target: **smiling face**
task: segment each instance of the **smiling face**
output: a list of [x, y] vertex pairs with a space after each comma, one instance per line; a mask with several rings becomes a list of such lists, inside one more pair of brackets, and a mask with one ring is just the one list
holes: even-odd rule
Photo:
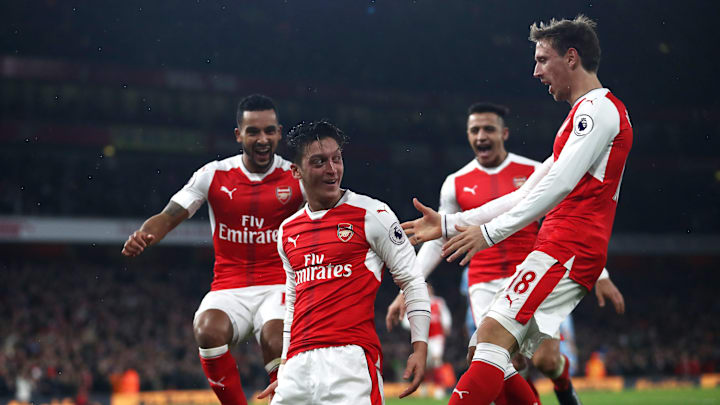
[[504, 125], [502, 118], [495, 113], [491, 112], [483, 112], [469, 114], [467, 125], [467, 131], [468, 141], [475, 154], [476, 158], [483, 167], [495, 167], [501, 164], [505, 159], [507, 155], [504, 145], [504, 141], [508, 139], [509, 131]]
[[310, 143], [305, 146], [300, 164], [292, 163], [291, 168], [293, 177], [302, 181], [307, 197], [308, 204], [313, 211], [328, 209], [332, 208], [342, 196], [341, 183], [344, 169], [343, 164], [342, 151], [336, 140], [330, 137], [325, 137]]
[[257, 173], [265, 173], [273, 162], [273, 158], [279, 142], [282, 137], [282, 127], [278, 123], [276, 115], [273, 110], [262, 110], [260, 111], [244, 111], [242, 121], [239, 125], [239, 128], [235, 128], [235, 133], [237, 142], [242, 144], [243, 152], [243, 162], [245, 166], [250, 172]]
[[541, 40], [536, 43], [535, 56], [536, 63], [533, 76], [537, 78], [544, 84], [548, 86], [548, 91], [556, 101], [570, 101], [572, 91], [571, 88], [571, 68], [565, 55], [560, 55], [552, 46], [550, 40]]

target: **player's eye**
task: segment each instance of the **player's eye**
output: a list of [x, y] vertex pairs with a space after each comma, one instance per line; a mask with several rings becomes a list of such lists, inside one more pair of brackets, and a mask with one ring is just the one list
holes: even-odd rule
[[485, 127], [484, 128], [485, 132], [492, 133], [496, 131], [496, 128], [492, 126], [487, 126]]
[[477, 134], [479, 131], [479, 127], [473, 127], [470, 129], [470, 133], [475, 134]]
[[276, 133], [277, 131], [277, 127], [273, 126], [269, 126], [265, 128], [264, 132], [269, 135], [272, 135]]
[[246, 133], [250, 135], [256, 135], [260, 133], [260, 129], [258, 128], [253, 127], [249, 127], [247, 128], [246, 129]]

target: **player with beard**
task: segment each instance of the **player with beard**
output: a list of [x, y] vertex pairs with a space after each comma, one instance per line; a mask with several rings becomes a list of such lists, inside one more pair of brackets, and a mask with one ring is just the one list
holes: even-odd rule
[[303, 200], [302, 188], [290, 171], [290, 163], [274, 153], [282, 136], [277, 110], [272, 100], [262, 95], [250, 95], [239, 102], [236, 117], [235, 139], [242, 145], [243, 153], [218, 161], [210, 162], [195, 172], [187, 184], [171, 198], [164, 210], [145, 221], [139, 230], [130, 235], [123, 248], [122, 255], [136, 257], [149, 247], [156, 244], [183, 221], [191, 217], [204, 202], [208, 201], [212, 236], [215, 253], [214, 276], [211, 287], [195, 314], [193, 327], [203, 369], [210, 385], [223, 405], [245, 405], [246, 401], [236, 363], [228, 348], [252, 333], [259, 342], [271, 381], [275, 380], [282, 350], [282, 325], [285, 311], [284, 300], [285, 275], [276, 247], [278, 229], [281, 222], [298, 209]]
[[[593, 21], [581, 15], [573, 20], [556, 20], [531, 26], [530, 39], [536, 44], [534, 76], [541, 80], [556, 101], [567, 101], [571, 106], [570, 113], [556, 134], [552, 154], [521, 188], [474, 209], [454, 214], [441, 215], [422, 206], [423, 217], [403, 225], [414, 244], [443, 236], [452, 238], [443, 246], [443, 254], [450, 262], [464, 255], [461, 264], [468, 263], [475, 254], [501, 242], [539, 218], [545, 216], [532, 251], [518, 267], [514, 275], [496, 296], [476, 332], [477, 344], [472, 364], [460, 380], [449, 404], [488, 404], [495, 399], [503, 388], [504, 377], [515, 373], [510, 354], [518, 351], [531, 357], [542, 341], [556, 335], [560, 324], [598, 280], [604, 266], [626, 160], [632, 144], [633, 132], [628, 112], [623, 103], [601, 84], [597, 75], [600, 59], [600, 48]], [[521, 393], [527, 389], [520, 381], [510, 392]], [[523, 396], [517, 403], [535, 403]]]
[[281, 224], [277, 245], [287, 276], [286, 284], [287, 308], [284, 331], [283, 361], [276, 385], [269, 386], [260, 396], [264, 397], [274, 391], [272, 405], [333, 404], [361, 405], [366, 404], [378, 405], [384, 403], [382, 383], [382, 353], [374, 322], [374, 304], [385, 267], [389, 270], [395, 282], [405, 293], [413, 351], [408, 360], [404, 378], [414, 375], [412, 383], [400, 396], [405, 397], [415, 391], [423, 379], [426, 363], [428, 334], [430, 322], [430, 304], [427, 287], [421, 273], [415, 269], [415, 252], [402, 230], [393, 211], [385, 203], [340, 187], [344, 171], [342, 151], [346, 138], [342, 131], [327, 121], [299, 124], [288, 133], [288, 145], [293, 157], [292, 172], [294, 177], [301, 180], [307, 195], [306, 206]]

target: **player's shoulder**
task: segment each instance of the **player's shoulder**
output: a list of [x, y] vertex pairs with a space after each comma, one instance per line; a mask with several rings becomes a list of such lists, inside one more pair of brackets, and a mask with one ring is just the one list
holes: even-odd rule
[[606, 126], [613, 127], [617, 125], [620, 120], [621, 112], [619, 107], [609, 90], [605, 88], [593, 90], [586, 94], [579, 103], [573, 116], [573, 125], [575, 133], [579, 135], [583, 135], [591, 132], [594, 128], [598, 126], [602, 127]]
[[242, 155], [235, 155], [219, 160], [211, 161], [205, 164], [199, 171], [206, 172], [223, 171], [227, 171], [239, 167], [242, 163]]
[[357, 193], [350, 190], [346, 190], [346, 204], [350, 205], [355, 207], [362, 208], [368, 211], [381, 209], [385, 208], [389, 209], [386, 203], [382, 201], [372, 197], [362, 194]]
[[523, 156], [512, 153], [508, 153], [508, 158], [511, 162], [522, 165], [537, 167], [541, 165], [543, 163]]
[[275, 160], [275, 165], [276, 169], [280, 169], [284, 171], [290, 171], [292, 162], [286, 159], [279, 155], [275, 154], [274, 158]]

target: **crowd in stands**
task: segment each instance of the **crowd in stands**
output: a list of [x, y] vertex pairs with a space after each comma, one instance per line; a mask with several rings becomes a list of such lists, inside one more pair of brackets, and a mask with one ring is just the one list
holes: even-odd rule
[[[0, 277], [0, 315], [4, 321], [0, 325], [0, 397], [12, 397], [21, 384], [29, 382], [35, 395], [76, 395], [79, 391], [110, 392], [122, 374], [129, 370], [137, 371], [140, 390], [207, 388], [207, 383], [200, 367], [191, 327], [193, 313], [210, 284], [210, 254], [204, 249], [157, 248], [140, 261], [126, 262], [119, 258], [119, 248], [83, 248], [63, 246], [51, 248], [55, 257], [30, 254], [23, 247], [5, 248]], [[602, 356], [608, 374], [630, 377], [649, 376], [696, 376], [700, 373], [720, 371], [720, 322], [716, 316], [720, 304], [708, 298], [720, 279], [711, 271], [712, 263], [684, 270], [682, 279], [662, 260], [656, 260], [643, 269], [626, 268], [616, 264], [612, 277], [625, 294], [628, 310], [624, 316], [617, 316], [608, 308], [597, 308], [594, 296], [588, 296], [577, 310], [575, 320], [581, 371], [593, 352]], [[384, 324], [385, 309], [398, 290], [385, 278], [376, 303], [376, 321], [384, 352], [384, 373], [387, 381], [399, 381], [410, 349], [408, 332], [400, 328], [387, 334]], [[445, 358], [459, 374], [465, 369], [466, 337], [463, 325], [466, 303], [457, 292], [457, 277], [446, 276], [433, 278], [437, 293], [445, 296], [454, 318], [454, 331], [448, 339]], [[235, 349], [243, 383], [250, 394], [266, 385], [266, 377], [259, 349], [255, 343], [244, 343]], [[679, 265], [682, 261], [674, 260], [671, 265]], [[103, 254], [92, 256], [99, 249]]]

